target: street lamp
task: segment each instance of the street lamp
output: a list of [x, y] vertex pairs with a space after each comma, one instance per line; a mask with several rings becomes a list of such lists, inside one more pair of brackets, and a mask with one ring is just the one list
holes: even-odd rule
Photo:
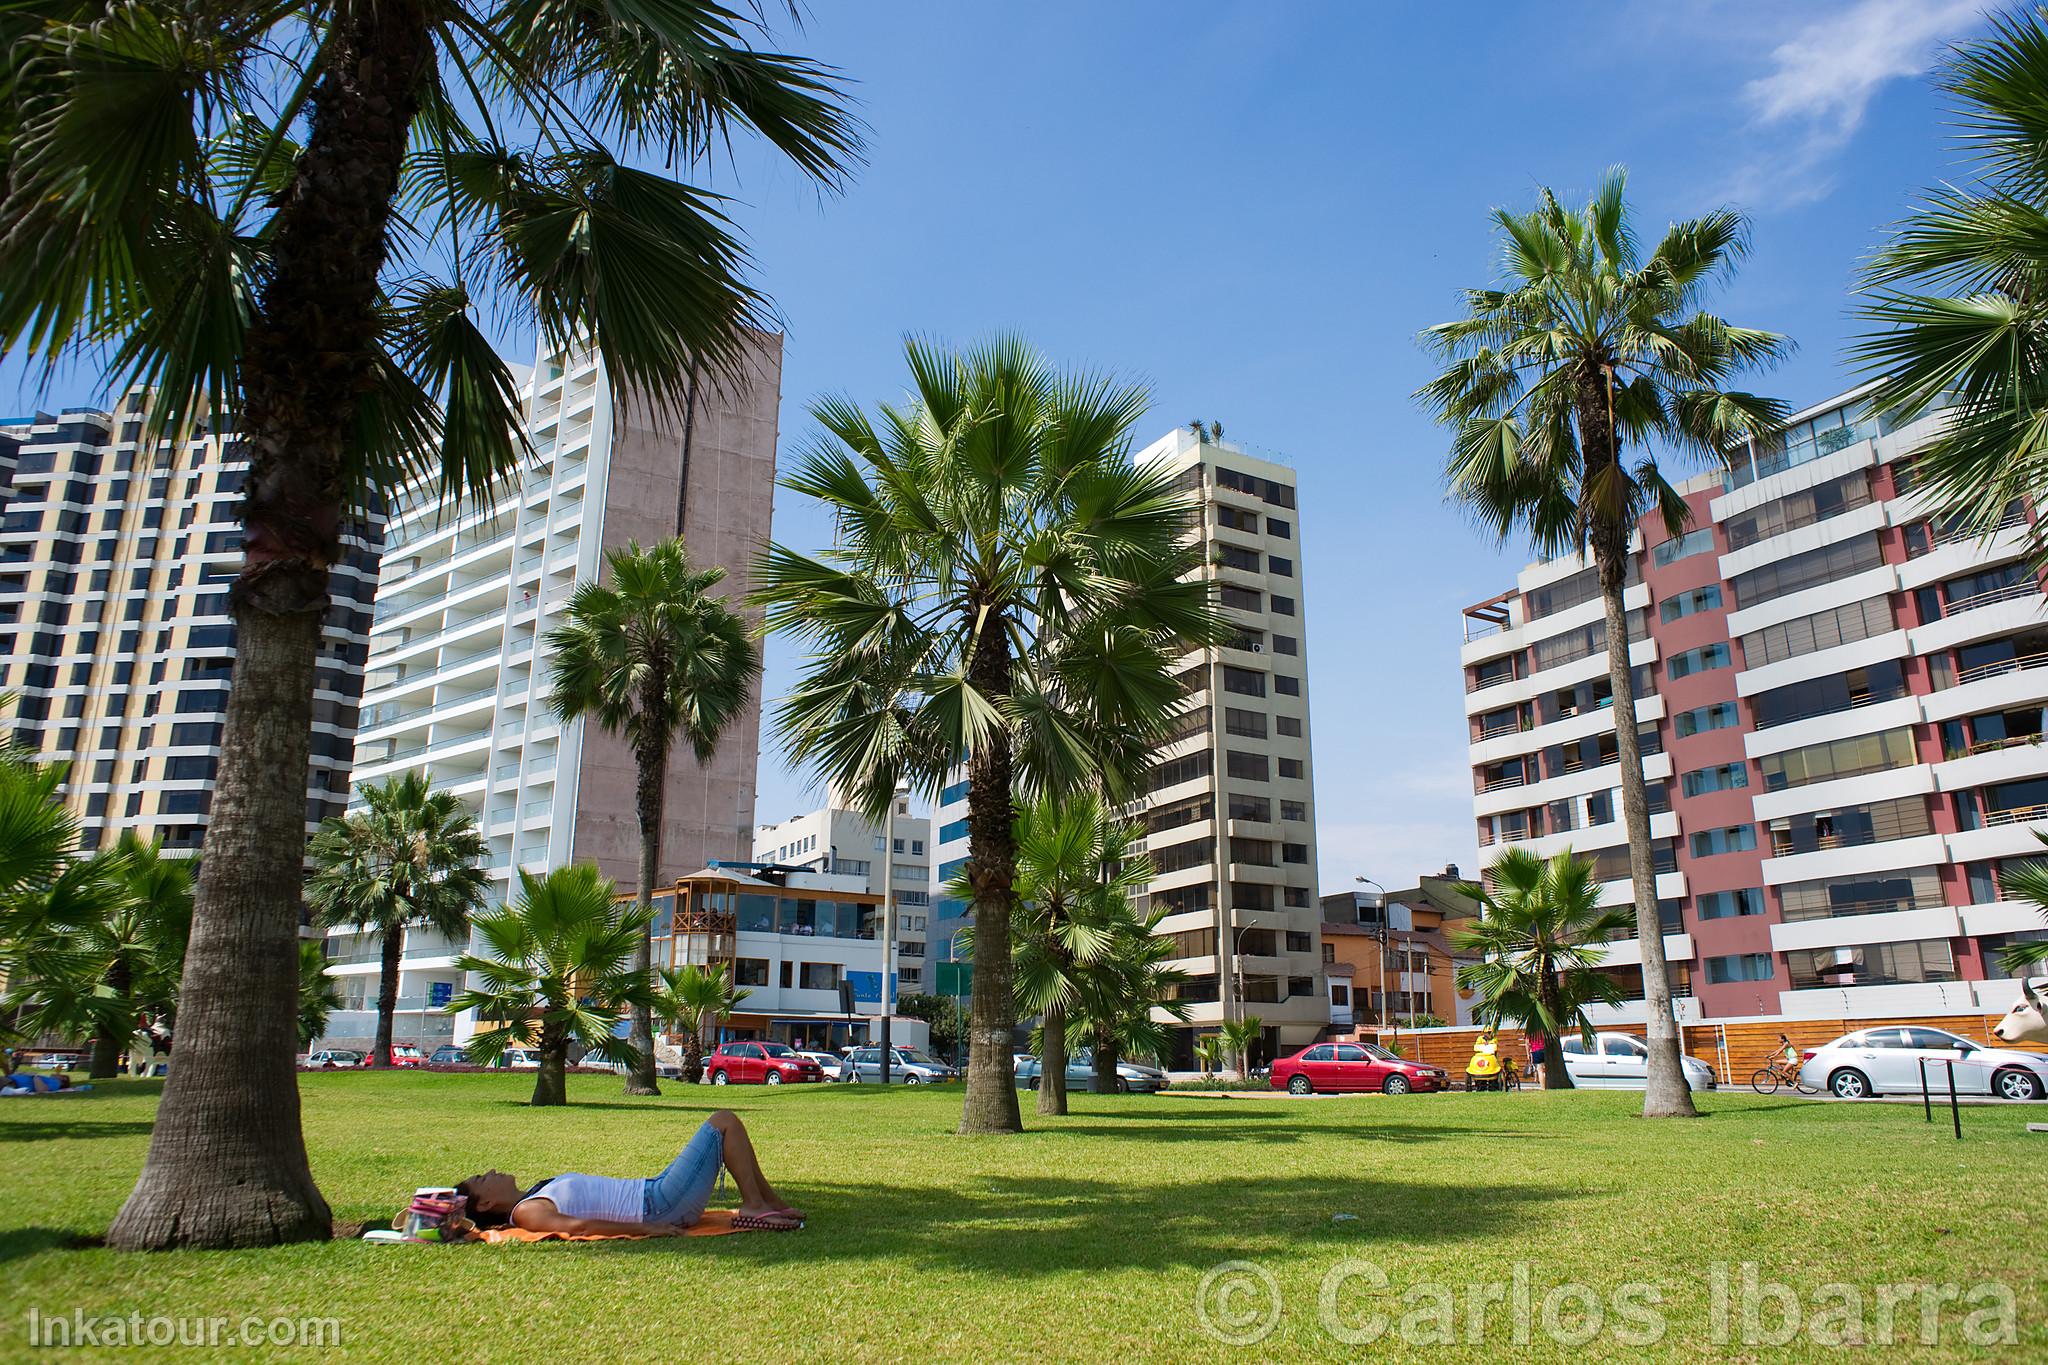
[[[1387, 889], [1374, 879], [1363, 876], [1355, 876], [1354, 882], [1375, 886], [1382, 897], [1377, 935], [1380, 950], [1379, 961], [1382, 989], [1380, 1014], [1383, 1022], [1391, 1022], [1391, 995], [1388, 985], [1387, 963], [1390, 935], [1390, 913]], [[1398, 1023], [1393, 1026], [1395, 1044], [1398, 1048]]]
[[895, 952], [896, 946], [893, 825], [898, 805], [909, 793], [909, 784], [905, 778], [898, 777], [885, 816], [883, 839], [883, 941], [881, 997], [882, 1013], [880, 1028], [880, 1082], [885, 1087], [890, 1083], [893, 1054], [891, 1032], [891, 1021], [895, 1005]]

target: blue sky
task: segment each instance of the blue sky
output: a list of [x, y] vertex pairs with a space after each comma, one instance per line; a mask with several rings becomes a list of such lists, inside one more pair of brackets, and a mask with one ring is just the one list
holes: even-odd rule
[[[1322, 884], [1335, 891], [1362, 873], [1394, 886], [1451, 862], [1476, 863], [1457, 651], [1461, 608], [1507, 586], [1525, 550], [1492, 546], [1441, 499], [1442, 438], [1408, 397], [1428, 373], [1414, 334], [1455, 313], [1457, 290], [1491, 280], [1490, 208], [1526, 205], [1542, 183], [1580, 196], [1607, 165], [1625, 163], [1645, 235], [1672, 219], [1730, 203], [1754, 216], [1753, 257], [1716, 303], [1732, 320], [1790, 333], [1799, 353], [1756, 385], [1799, 406], [1842, 387], [1855, 266], [1921, 186], [1955, 172], [1926, 73], [1944, 44], [1981, 26], [1975, 5], [1944, 0], [1856, 0], [1852, 3], [1438, 5], [1038, 0], [1006, 4], [819, 1], [793, 47], [845, 70], [870, 128], [870, 163], [842, 196], [823, 196], [747, 148], [708, 180], [729, 194], [786, 325], [783, 450], [809, 434], [806, 404], [832, 390], [869, 402], [901, 394], [903, 332], [967, 341], [1001, 328], [1022, 332], [1055, 357], [1143, 378], [1156, 396], [1140, 440], [1195, 417], [1222, 420], [1229, 436], [1297, 467]], [[764, 740], [759, 817], [776, 820], [816, 803], [818, 788]], [[777, 538], [811, 548], [830, 538], [814, 509], [778, 493]], [[765, 687], [772, 698], [795, 676], [791, 651], [771, 641]], [[47, 406], [92, 398], [66, 386], [41, 397]]]

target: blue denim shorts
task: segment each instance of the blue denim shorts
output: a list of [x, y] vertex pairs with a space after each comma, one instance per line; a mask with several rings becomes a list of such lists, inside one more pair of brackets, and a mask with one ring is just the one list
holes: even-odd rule
[[723, 1137], [719, 1129], [706, 1122], [662, 1174], [645, 1180], [643, 1194], [643, 1221], [650, 1223], [692, 1225], [700, 1220], [722, 1168]]

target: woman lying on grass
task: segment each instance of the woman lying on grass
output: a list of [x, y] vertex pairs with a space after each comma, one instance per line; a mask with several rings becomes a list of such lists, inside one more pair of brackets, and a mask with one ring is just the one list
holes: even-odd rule
[[731, 1172], [742, 1200], [732, 1223], [736, 1229], [790, 1231], [803, 1226], [803, 1213], [789, 1206], [766, 1180], [742, 1121], [730, 1111], [713, 1112], [665, 1171], [651, 1178], [626, 1178], [565, 1173], [523, 1190], [512, 1175], [493, 1169], [460, 1182], [455, 1189], [469, 1199], [469, 1216], [481, 1229], [511, 1225], [531, 1232], [577, 1235], [678, 1235], [701, 1219], [721, 1164]]

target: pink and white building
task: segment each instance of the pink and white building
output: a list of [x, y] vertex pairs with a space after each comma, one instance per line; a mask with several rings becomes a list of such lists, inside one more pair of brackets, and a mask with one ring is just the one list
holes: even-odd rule
[[[1990, 539], [1950, 531], [1914, 488], [1913, 459], [1946, 420], [1939, 412], [1895, 428], [1868, 413], [1865, 387], [1801, 411], [1783, 438], [1737, 453], [1732, 468], [1682, 485], [1694, 519], [1675, 539], [1654, 516], [1638, 528], [1626, 601], [1667, 959], [1681, 1020], [2001, 1013], [2018, 993], [1997, 966], [1997, 948], [2016, 937], [2048, 937], [2040, 912], [2001, 894], [2001, 873], [2045, 851], [2033, 830], [2048, 825], [2048, 748], [2042, 744], [2048, 671], [2048, 602], [2024, 549], [2032, 508], [2016, 504]], [[1484, 863], [1517, 845], [1545, 855], [1567, 846], [1595, 861], [1611, 903], [1631, 900], [1599, 586], [1588, 561], [1576, 556], [1529, 565], [1511, 590], [1465, 611], [1464, 668], [1478, 838]], [[1640, 945], [1632, 937], [1614, 943], [1607, 963], [1639, 997], [1612, 1022], [1640, 1021]]]

